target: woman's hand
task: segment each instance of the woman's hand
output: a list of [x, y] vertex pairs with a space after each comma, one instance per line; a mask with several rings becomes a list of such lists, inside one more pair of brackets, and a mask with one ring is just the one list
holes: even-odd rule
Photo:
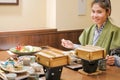
[[61, 45], [66, 48], [70, 49], [74, 49], [74, 44], [69, 40], [62, 39], [61, 41]]
[[115, 60], [114, 56], [110, 56], [108, 55], [106, 56], [107, 62], [105, 62], [109, 65], [114, 65], [115, 61]]

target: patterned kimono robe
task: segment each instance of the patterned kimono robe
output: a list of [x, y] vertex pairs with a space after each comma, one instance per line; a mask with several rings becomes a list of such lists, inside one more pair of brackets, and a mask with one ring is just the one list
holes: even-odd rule
[[[104, 27], [100, 36], [99, 37], [97, 42], [95, 46], [99, 46], [105, 49], [107, 53], [108, 54], [111, 49], [114, 49], [120, 47], [120, 28], [114, 25], [108, 20], [104, 26]], [[94, 32], [95, 30], [96, 25], [95, 24], [90, 27], [84, 30], [79, 38], [79, 40], [81, 44], [81, 45], [85, 46], [86, 45], [92, 45], [93, 43]]]

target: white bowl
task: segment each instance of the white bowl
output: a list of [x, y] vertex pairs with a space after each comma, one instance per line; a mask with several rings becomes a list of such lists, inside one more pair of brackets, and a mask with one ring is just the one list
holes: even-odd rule
[[6, 74], [6, 76], [8, 79], [9, 80], [15, 80], [15, 79], [17, 76], [17, 74], [13, 73], [10, 73]]
[[37, 63], [32, 63], [31, 65], [30, 63], [31, 67], [36, 71], [34, 72], [41, 72], [43, 67], [41, 67], [43, 66]]

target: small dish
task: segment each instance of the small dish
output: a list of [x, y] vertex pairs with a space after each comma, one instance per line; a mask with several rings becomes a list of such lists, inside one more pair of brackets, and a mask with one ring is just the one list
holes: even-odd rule
[[4, 65], [0, 64], [1, 69], [8, 72], [17, 73], [23, 73], [28, 71], [23, 67], [23, 69], [21, 70], [9, 70], [4, 67]]

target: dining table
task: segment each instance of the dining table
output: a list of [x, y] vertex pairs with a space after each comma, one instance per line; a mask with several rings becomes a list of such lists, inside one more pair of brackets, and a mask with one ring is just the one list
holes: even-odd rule
[[[61, 73], [60, 80], [119, 80], [120, 76], [120, 68], [115, 66], [111, 66], [107, 65], [107, 67], [105, 71], [102, 71], [102, 73], [97, 75], [86, 75], [79, 72], [80, 71], [77, 71], [81, 69], [75, 70], [71, 69], [65, 66], [64, 65]], [[9, 58], [10, 57], [12, 56], [7, 52], [9, 51], [0, 51], [0, 62], [2, 60], [3, 61]], [[23, 73], [22, 75], [22, 73], [18, 76], [17, 76], [16, 80], [25, 80], [26, 79], [27, 80], [28, 75], [29, 77], [28, 73]], [[40, 75], [39, 80], [46, 80], [44, 75], [43, 75], [44, 71], [42, 74], [43, 76], [41, 76]], [[55, 49], [56, 48], [50, 47], [46, 48], [48, 49], [51, 48]]]
[[[113, 66], [107, 66], [107, 70], [101, 73], [102, 74], [94, 75], [88, 75], [82, 74], [77, 71], [72, 70], [68, 68], [64, 67], [62, 71], [61, 78], [60, 80], [119, 80], [120, 76], [120, 68]], [[46, 80], [45, 77], [41, 77], [40, 80]]]

